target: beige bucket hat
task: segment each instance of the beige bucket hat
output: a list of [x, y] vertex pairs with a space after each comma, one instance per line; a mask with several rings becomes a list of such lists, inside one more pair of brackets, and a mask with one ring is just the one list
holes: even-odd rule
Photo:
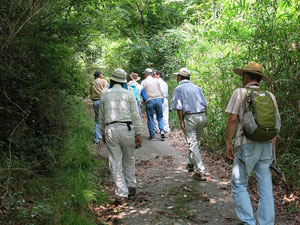
[[122, 69], [115, 69], [111, 77], [110, 78], [111, 80], [122, 83], [127, 83], [127, 73]]
[[254, 74], [256, 74], [262, 76], [262, 80], [266, 81], [267, 82], [271, 81], [271, 79], [267, 77], [267, 76], [263, 74], [263, 66], [261, 64], [254, 62], [250, 62], [244, 69], [240, 68], [237, 68], [233, 69], [233, 72], [241, 76], [242, 76], [244, 72], [248, 72]]
[[191, 72], [186, 68], [183, 68], [179, 69], [179, 71], [173, 74], [177, 75], [180, 75], [186, 77], [190, 77], [191, 76]]
[[135, 73], [132, 72], [129, 76], [133, 81], [137, 81], [141, 79], [138, 75], [139, 74]]

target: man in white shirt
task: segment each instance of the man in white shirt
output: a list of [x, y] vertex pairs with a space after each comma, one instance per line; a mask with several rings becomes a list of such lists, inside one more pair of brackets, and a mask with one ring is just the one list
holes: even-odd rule
[[99, 116], [100, 130], [101, 128], [103, 142], [106, 143], [109, 159], [109, 165], [112, 176], [115, 182], [115, 193], [117, 197], [116, 203], [124, 203], [128, 196], [135, 194], [136, 190], [135, 165], [134, 151], [136, 146], [141, 145], [141, 133], [142, 125], [134, 95], [131, 91], [125, 89], [127, 86], [127, 73], [122, 69], [115, 69], [110, 79], [110, 88], [106, 91], [102, 93], [99, 110]]
[[160, 132], [161, 136], [161, 140], [165, 139], [164, 125], [163, 118], [162, 105], [164, 97], [163, 98], [164, 94], [161, 88], [161, 86], [158, 80], [153, 77], [153, 71], [151, 68], [147, 68], [144, 72], [145, 80], [143, 80], [141, 84], [144, 87], [147, 98], [146, 105], [147, 121], [150, 137], [149, 135], [149, 139], [155, 141], [155, 134], [153, 122], [153, 117], [154, 111], [157, 115], [157, 118]]
[[[162, 105], [163, 114], [164, 130], [167, 134], [168, 133], [170, 132], [169, 121], [169, 111], [168, 94], [168, 85], [162, 78], [162, 73], [159, 71], [155, 71], [154, 74], [154, 78], [158, 79], [159, 81], [164, 94], [164, 101]], [[156, 132], [159, 132], [158, 122], [156, 117], [157, 117], [155, 113], [154, 115], [154, 128]]]

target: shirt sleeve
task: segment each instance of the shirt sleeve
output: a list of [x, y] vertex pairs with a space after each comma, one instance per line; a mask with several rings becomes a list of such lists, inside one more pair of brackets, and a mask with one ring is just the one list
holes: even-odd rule
[[102, 94], [102, 96], [99, 107], [99, 124], [100, 130], [102, 134], [105, 134], [105, 119], [104, 106], [105, 104], [103, 103], [105, 103], [103, 99], [104, 96]]
[[141, 95], [142, 97], [144, 102], [148, 101], [147, 100], [147, 99], [144, 88], [143, 87], [141, 91]]
[[160, 83], [158, 79], [157, 81], [159, 85], [160, 92], [163, 97], [165, 96], [163, 87], [162, 86], [161, 81]]
[[180, 94], [180, 90], [177, 88], [175, 88], [172, 99], [172, 107], [171, 105], [172, 110], [182, 110], [183, 108], [182, 103], [182, 99]]
[[226, 113], [230, 113], [233, 114], [238, 115], [240, 110], [241, 105], [241, 101], [238, 97], [238, 91], [240, 89], [235, 90], [231, 97], [226, 109]]
[[205, 107], [207, 107], [207, 103], [205, 98], [202, 92], [201, 88], [199, 88], [199, 90], [201, 98], [203, 105], [203, 107], [207, 108]]
[[134, 127], [137, 134], [141, 134], [142, 126], [142, 124], [139, 112], [138, 111], [137, 103], [135, 99], [134, 94], [130, 92], [129, 94], [130, 110], [131, 117], [132, 123]]

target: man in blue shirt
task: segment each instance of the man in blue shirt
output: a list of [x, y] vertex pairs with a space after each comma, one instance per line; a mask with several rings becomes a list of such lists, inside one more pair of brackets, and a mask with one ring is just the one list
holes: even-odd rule
[[181, 68], [178, 72], [173, 74], [177, 75], [177, 80], [179, 84], [175, 89], [173, 93], [172, 102], [172, 109], [177, 111], [181, 126], [182, 130], [185, 134], [186, 140], [189, 146], [189, 149], [187, 161], [187, 168], [189, 172], [194, 172], [193, 177], [199, 180], [204, 181], [206, 180], [205, 165], [204, 167], [199, 149], [200, 136], [202, 132], [203, 127], [207, 125], [206, 114], [207, 116], [207, 104], [205, 99], [199, 86], [191, 83], [190, 80], [191, 72], [186, 68]]

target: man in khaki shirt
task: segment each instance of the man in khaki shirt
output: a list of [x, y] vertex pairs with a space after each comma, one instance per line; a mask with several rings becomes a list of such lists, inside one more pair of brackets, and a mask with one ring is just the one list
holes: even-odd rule
[[99, 115], [100, 128], [102, 133], [103, 140], [106, 144], [109, 157], [109, 165], [111, 173], [115, 183], [115, 193], [117, 197], [116, 204], [123, 203], [130, 195], [134, 195], [136, 191], [135, 164], [135, 160], [134, 156], [135, 146], [140, 146], [142, 141], [141, 136], [142, 122], [138, 110], [135, 97], [133, 93], [127, 89], [127, 73], [122, 69], [115, 69], [110, 79], [110, 88], [106, 91], [102, 93], [100, 102]]
[[94, 80], [92, 85], [90, 89], [90, 93], [92, 101], [93, 101], [93, 106], [95, 114], [95, 135], [94, 142], [98, 144], [101, 142], [102, 137], [101, 132], [99, 128], [99, 112], [100, 96], [103, 90], [107, 87], [108, 87], [108, 82], [105, 80], [103, 75], [101, 71], [96, 71], [94, 74], [94, 76], [95, 80]]

